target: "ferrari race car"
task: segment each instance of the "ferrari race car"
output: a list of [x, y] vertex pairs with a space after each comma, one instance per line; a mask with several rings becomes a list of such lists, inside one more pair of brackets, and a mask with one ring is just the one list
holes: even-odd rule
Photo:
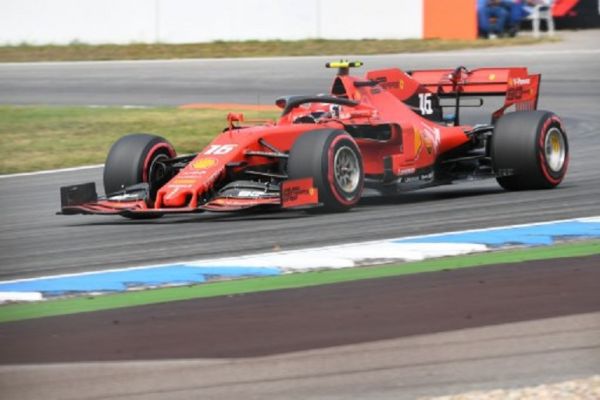
[[[178, 156], [172, 145], [162, 137], [143, 133], [126, 135], [112, 145], [105, 163], [103, 179], [106, 196], [98, 197], [94, 182], [61, 188], [61, 214], [116, 214], [130, 218], [152, 218], [171, 213], [194, 213], [206, 211], [234, 211], [253, 207], [300, 208], [316, 208], [327, 211], [345, 211], [357, 205], [365, 189], [384, 195], [478, 178], [495, 178], [505, 190], [549, 189], [558, 185], [564, 179], [569, 159], [569, 148], [565, 130], [560, 118], [551, 112], [537, 110], [540, 75], [529, 74], [526, 68], [485, 68], [470, 70], [465, 68], [405, 71], [395, 68], [368, 71], [365, 77], [350, 76], [349, 70], [363, 63], [341, 61], [328, 63], [327, 67], [338, 69], [329, 94], [286, 96], [275, 101], [282, 111], [277, 121], [246, 121], [242, 114], [228, 114], [227, 127], [205, 148], [197, 154]], [[491, 122], [472, 126], [460, 124], [460, 112], [467, 97], [475, 97], [476, 106], [483, 105], [483, 96], [504, 96], [504, 104], [491, 115]]]

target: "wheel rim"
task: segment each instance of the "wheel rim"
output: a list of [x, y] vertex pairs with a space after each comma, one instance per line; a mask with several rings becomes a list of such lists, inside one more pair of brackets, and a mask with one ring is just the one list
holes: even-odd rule
[[544, 149], [546, 162], [549, 168], [553, 172], [557, 172], [561, 171], [564, 165], [566, 156], [566, 145], [564, 137], [561, 131], [557, 128], [553, 127], [548, 132], [545, 139]]
[[164, 165], [160, 161], [170, 158], [165, 154], [157, 154], [152, 160], [149, 168], [148, 179], [148, 183], [152, 184], [153, 183], [164, 179], [166, 171], [164, 169]]
[[360, 180], [360, 170], [358, 157], [352, 149], [346, 146], [344, 146], [339, 148], [335, 154], [334, 161], [334, 175], [337, 186], [346, 193], [349, 194], [353, 193], [358, 187]]
[[160, 153], [153, 157], [149, 168], [148, 175], [148, 180], [150, 200], [154, 199], [159, 188], [165, 183], [166, 175], [166, 171], [164, 165], [161, 161], [169, 158], [169, 156], [163, 153]]

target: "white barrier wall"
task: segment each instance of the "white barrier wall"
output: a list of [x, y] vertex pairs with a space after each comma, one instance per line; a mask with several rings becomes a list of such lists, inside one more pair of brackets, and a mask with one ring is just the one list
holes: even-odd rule
[[0, 0], [0, 44], [18, 44], [22, 43], [37, 44], [67, 44], [74, 41], [90, 43], [112, 43], [151, 42], [155, 40], [156, 11], [153, 0]]
[[180, 0], [0, 0], [0, 44], [66, 44], [77, 42], [93, 44], [110, 43], [156, 42], [173, 43], [204, 42], [219, 40], [263, 40], [274, 39], [293, 40], [311, 38], [342, 39], [385, 38], [403, 39], [408, 38], [421, 38], [423, 30], [423, 0]]

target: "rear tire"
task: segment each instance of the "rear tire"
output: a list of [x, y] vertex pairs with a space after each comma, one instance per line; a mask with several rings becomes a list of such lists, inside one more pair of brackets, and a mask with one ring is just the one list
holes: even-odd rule
[[362, 193], [364, 182], [364, 171], [361, 154], [354, 140], [349, 134], [341, 130], [324, 129], [308, 132], [298, 138], [291, 149], [288, 161], [288, 174], [290, 179], [313, 178], [313, 183], [318, 190], [319, 200], [322, 205], [321, 210], [334, 212], [347, 211], [358, 203]]
[[545, 111], [511, 112], [500, 118], [495, 127], [491, 147], [491, 154], [493, 166], [499, 184], [506, 190], [520, 190], [547, 189], [555, 187], [562, 182], [567, 170], [569, 159], [569, 150], [567, 137], [561, 121], [555, 114]]
[[[175, 157], [176, 153], [173, 147], [168, 141], [161, 137], [149, 134], [139, 133], [124, 136], [112, 145], [105, 163], [103, 178], [105, 193], [109, 196], [135, 184], [144, 183], [149, 183], [149, 203], [153, 202], [156, 192], [166, 181], [167, 177], [164, 170], [158, 161]], [[127, 217], [134, 219], [159, 217], [163, 214], [146, 214]]]

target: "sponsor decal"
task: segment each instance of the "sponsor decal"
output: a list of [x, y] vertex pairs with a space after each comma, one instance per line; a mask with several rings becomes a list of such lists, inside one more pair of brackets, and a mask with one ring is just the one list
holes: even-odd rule
[[434, 175], [433, 172], [429, 172], [429, 173], [412, 176], [404, 177], [400, 178], [400, 182], [403, 183], [411, 183], [425, 181], [429, 181], [433, 180]]
[[243, 208], [252, 207], [253, 205], [268, 204], [276, 204], [268, 199], [264, 200], [257, 198], [249, 198], [227, 197], [220, 197], [210, 201], [206, 204], [208, 207], [213, 206], [218, 206], [238, 208]]
[[195, 169], [200, 170], [207, 169], [217, 165], [218, 161], [216, 159], [212, 158], [200, 158], [192, 163], [192, 167]]
[[374, 79], [382, 88], [387, 90], [392, 89], [404, 89], [404, 82], [402, 79], [398, 81], [389, 81], [388, 82], [387, 77], [383, 76], [384, 77], [377, 77]]
[[221, 175], [223, 172], [223, 170], [218, 170], [214, 172], [209, 177], [202, 181], [204, 182], [204, 187], [207, 188], [211, 186]]
[[512, 83], [514, 86], [518, 86], [529, 85], [531, 82], [530, 78], [518, 78], [518, 77], [512, 79]]
[[488, 78], [490, 81], [494, 81], [496, 79], [496, 75], [492, 73], [492, 74], [489, 75]]
[[507, 101], [511, 101], [518, 100], [522, 99], [524, 92], [522, 86], [517, 86], [519, 87], [509, 87], [507, 91], [506, 97]]
[[194, 177], [198, 177], [206, 174], [208, 172], [205, 170], [183, 170], [179, 175], [179, 177], [184, 178], [190, 178], [194, 179]]
[[522, 78], [516, 77], [518, 78], [512, 78], [508, 83], [507, 93], [506, 97], [507, 101], [513, 101], [520, 100], [524, 97], [522, 96], [533, 93], [532, 89], [528, 90], [524, 90], [523, 86], [531, 84], [531, 78]]
[[240, 190], [237, 194], [238, 197], [247, 198], [256, 198], [261, 197], [264, 193], [265, 192], [253, 190]]
[[172, 183], [172, 184], [179, 185], [190, 185], [196, 183], [196, 180], [194, 179], [176, 178]]
[[384, 82], [380, 83], [380, 86], [385, 89], [398, 89], [399, 87], [399, 82], [395, 81], [391, 81], [393, 82]]
[[290, 180], [283, 182], [281, 189], [281, 203], [283, 208], [295, 207], [309, 205], [314, 205], [318, 204], [318, 190], [313, 185], [313, 178], [304, 178], [306, 179]]
[[183, 184], [175, 182], [174, 183], [170, 183], [166, 186], [170, 189], [176, 190], [181, 189], [190, 189], [194, 186], [191, 184]]
[[416, 169], [414, 168], [405, 168], [400, 170], [397, 175], [401, 176], [414, 174], [416, 171]]

